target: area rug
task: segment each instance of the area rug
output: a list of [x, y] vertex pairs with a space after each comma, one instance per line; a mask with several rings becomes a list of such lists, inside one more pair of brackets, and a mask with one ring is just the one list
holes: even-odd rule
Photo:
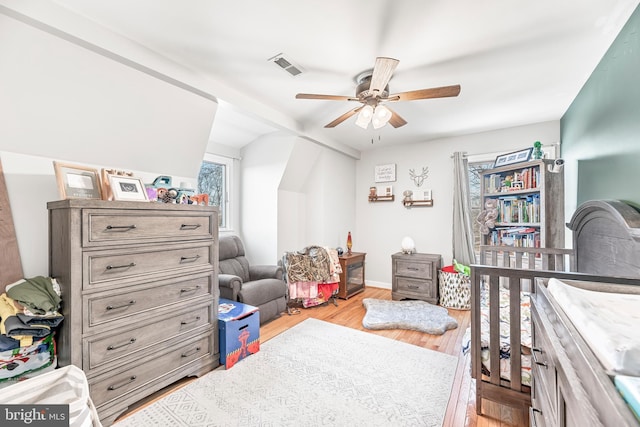
[[385, 329], [404, 329], [415, 330], [431, 334], [441, 335], [448, 330], [457, 328], [457, 321], [449, 315], [446, 308], [434, 305], [424, 301], [418, 300], [397, 301], [391, 300], [384, 300], [369, 298], [363, 298], [363, 304], [366, 310], [362, 323], [365, 328], [374, 330]]
[[228, 370], [217, 369], [116, 423], [116, 427], [201, 426], [441, 426], [443, 421], [455, 373], [457, 361], [456, 357], [372, 334], [314, 319], [308, 319], [262, 344], [259, 352], [241, 361]]

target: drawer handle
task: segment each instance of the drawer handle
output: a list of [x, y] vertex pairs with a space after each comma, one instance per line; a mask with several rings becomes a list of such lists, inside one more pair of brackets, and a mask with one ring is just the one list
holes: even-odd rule
[[195, 349], [184, 353], [182, 353], [181, 357], [185, 358], [198, 353], [201, 349], [201, 347], [196, 347]]
[[533, 347], [532, 350], [534, 352], [544, 353], [542, 349], [541, 348]]
[[116, 385], [110, 385], [108, 388], [108, 390], [115, 390], [119, 388], [123, 387], [131, 383], [137, 379], [137, 376], [133, 375], [127, 380], [120, 384]]
[[107, 265], [106, 268], [108, 270], [117, 269], [128, 268], [136, 266], [137, 265], [133, 262], [130, 263], [125, 265]]
[[180, 229], [183, 230], [190, 230], [199, 228], [202, 225], [200, 224], [181, 224]]
[[186, 293], [198, 291], [201, 287], [200, 285], [196, 285], [196, 286], [188, 288], [182, 288], [180, 291], [180, 293]]
[[419, 286], [415, 285], [408, 285], [407, 287], [411, 289], [419, 289]]
[[190, 321], [181, 321], [181, 325], [186, 325], [190, 323], [194, 323], [200, 321], [202, 317], [198, 316], [196, 318]]
[[180, 263], [185, 262], [193, 262], [197, 260], [201, 257], [200, 255], [196, 255], [192, 257], [184, 257], [184, 256], [180, 258]]
[[415, 271], [419, 271], [419, 268], [413, 267], [408, 267], [407, 270]]
[[129, 341], [119, 345], [109, 345], [107, 348], [107, 350], [113, 350], [128, 346], [136, 342], [136, 338], [131, 338]]
[[536, 353], [538, 352], [542, 353], [543, 352], [539, 349], [531, 349], [533, 350], [532, 357], [535, 364], [547, 368], [548, 366], [546, 362], [541, 362], [537, 360]]
[[532, 427], [536, 427], [538, 426], [537, 417], [538, 414], [542, 415], [542, 411], [534, 407], [531, 407], [530, 410], [530, 415], [531, 425]]
[[138, 228], [135, 226], [137, 225], [118, 226], [115, 226], [109, 225], [105, 228], [108, 230], [122, 230], [127, 231]]
[[128, 302], [118, 306], [114, 306], [110, 305], [106, 307], [106, 310], [112, 310], [116, 309], [125, 308], [129, 307], [135, 304], [137, 302], [134, 300], [132, 300]]

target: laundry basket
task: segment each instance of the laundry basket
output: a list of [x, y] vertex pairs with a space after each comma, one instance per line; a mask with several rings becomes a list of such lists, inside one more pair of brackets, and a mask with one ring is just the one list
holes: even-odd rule
[[[71, 427], [102, 427], [96, 409], [89, 395], [89, 389], [86, 377], [82, 370], [73, 365], [69, 365], [11, 385], [3, 389], [0, 402], [5, 405], [69, 405], [69, 416], [67, 425]], [[0, 413], [0, 426], [4, 419]]]
[[471, 287], [470, 278], [463, 274], [458, 273], [455, 269], [453, 265], [443, 267], [439, 272], [439, 283], [440, 305], [448, 308], [469, 310], [471, 306]]

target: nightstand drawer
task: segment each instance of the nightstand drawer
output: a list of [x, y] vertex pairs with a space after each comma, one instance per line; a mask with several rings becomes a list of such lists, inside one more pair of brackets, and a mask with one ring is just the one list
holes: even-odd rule
[[429, 298], [436, 297], [437, 288], [432, 280], [422, 280], [403, 277], [396, 277], [396, 291], [408, 293], [407, 292], [419, 294]]
[[213, 268], [213, 255], [214, 249], [212, 241], [197, 244], [179, 245], [173, 246], [167, 245], [148, 248], [133, 248], [125, 249], [121, 248], [84, 253], [85, 270], [89, 277], [82, 283], [85, 290], [112, 282], [117, 282], [121, 285], [125, 280], [134, 281], [152, 275], [165, 276], [168, 272], [173, 275], [182, 271], [186, 274]]
[[213, 230], [215, 230], [214, 215], [210, 213], [194, 211], [193, 213], [183, 211], [179, 212], [128, 210], [112, 210], [108, 211], [87, 209], [83, 211], [83, 227], [86, 231], [83, 235], [83, 247], [94, 246], [132, 244], [168, 241], [177, 242], [187, 240], [213, 239]]
[[433, 279], [432, 275], [433, 267], [433, 262], [420, 262], [400, 260], [396, 260], [396, 275], [408, 277], [413, 277], [423, 279]]

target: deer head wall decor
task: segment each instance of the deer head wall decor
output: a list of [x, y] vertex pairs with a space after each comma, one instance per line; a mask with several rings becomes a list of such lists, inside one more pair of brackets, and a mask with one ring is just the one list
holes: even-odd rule
[[428, 176], [428, 167], [423, 167], [422, 170], [421, 174], [417, 175], [416, 174], [414, 169], [409, 169], [409, 173], [410, 177], [414, 182], [417, 187], [420, 187]]

